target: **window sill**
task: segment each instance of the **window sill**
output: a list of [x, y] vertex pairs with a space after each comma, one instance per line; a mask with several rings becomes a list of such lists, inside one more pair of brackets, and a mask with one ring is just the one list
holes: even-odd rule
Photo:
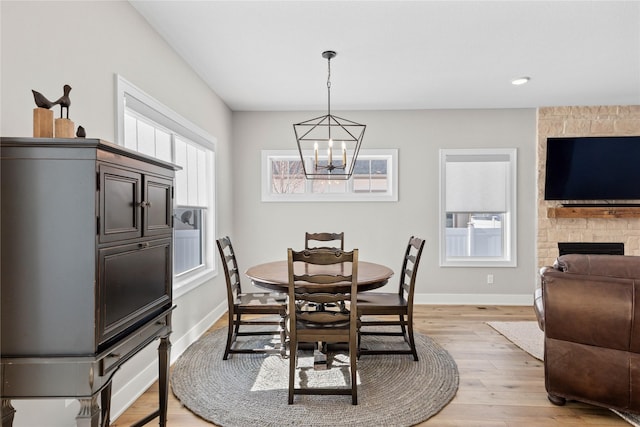
[[173, 299], [177, 299], [186, 294], [217, 276], [217, 271], [213, 269], [203, 269], [203, 270], [189, 275], [184, 278], [174, 280], [173, 293]]

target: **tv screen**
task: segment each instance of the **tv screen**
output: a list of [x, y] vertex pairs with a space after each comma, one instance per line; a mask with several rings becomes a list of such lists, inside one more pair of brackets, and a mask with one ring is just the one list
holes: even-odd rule
[[620, 137], [586, 137], [564, 138], [547, 138], [547, 146], [545, 189], [545, 200], [623, 200], [640, 199], [640, 136], [624, 136]]

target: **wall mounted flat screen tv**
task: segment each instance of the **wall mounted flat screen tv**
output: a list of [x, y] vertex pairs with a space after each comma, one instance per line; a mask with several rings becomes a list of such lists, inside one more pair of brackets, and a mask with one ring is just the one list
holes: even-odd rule
[[586, 137], [564, 138], [547, 138], [547, 144], [545, 187], [545, 200], [640, 200], [640, 136], [623, 136], [621, 137]]

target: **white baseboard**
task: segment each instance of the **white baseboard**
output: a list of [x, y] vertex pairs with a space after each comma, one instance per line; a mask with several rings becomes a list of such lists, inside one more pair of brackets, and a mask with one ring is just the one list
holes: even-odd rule
[[[125, 384], [113, 393], [111, 401], [111, 419], [114, 420], [119, 416], [141, 396], [158, 378], [158, 369], [157, 358], [141, 369], [139, 374], [132, 378]], [[227, 310], [227, 303], [226, 299], [186, 333], [177, 339], [172, 335], [171, 344], [172, 342], [170, 363], [173, 364], [177, 359], [188, 347], [205, 333]]]
[[228, 308], [226, 299], [213, 310], [185, 334], [177, 339], [174, 343], [172, 338], [171, 361], [172, 365], [178, 357], [194, 342], [199, 338], [217, 321], [225, 314]]
[[533, 290], [530, 294], [419, 294], [417, 292], [414, 296], [414, 304], [437, 305], [503, 305], [526, 306], [533, 305]]

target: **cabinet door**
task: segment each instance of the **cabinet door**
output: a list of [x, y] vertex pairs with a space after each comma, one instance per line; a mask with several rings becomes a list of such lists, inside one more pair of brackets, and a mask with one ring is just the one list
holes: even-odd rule
[[99, 232], [99, 242], [104, 243], [120, 240], [137, 238], [142, 236], [142, 217], [141, 213], [142, 187], [142, 174], [131, 171], [104, 165], [100, 165], [99, 173], [100, 187], [99, 201], [100, 205]]
[[151, 236], [170, 235], [172, 231], [173, 193], [173, 184], [172, 180], [154, 176], [145, 175], [145, 185], [144, 200], [142, 203], [143, 208], [144, 230], [143, 234], [146, 236]]
[[156, 314], [165, 307], [170, 306], [172, 298], [172, 251], [171, 238], [162, 239], [109, 247], [98, 250], [99, 265], [97, 302], [98, 311], [97, 340], [99, 347], [129, 328]]

